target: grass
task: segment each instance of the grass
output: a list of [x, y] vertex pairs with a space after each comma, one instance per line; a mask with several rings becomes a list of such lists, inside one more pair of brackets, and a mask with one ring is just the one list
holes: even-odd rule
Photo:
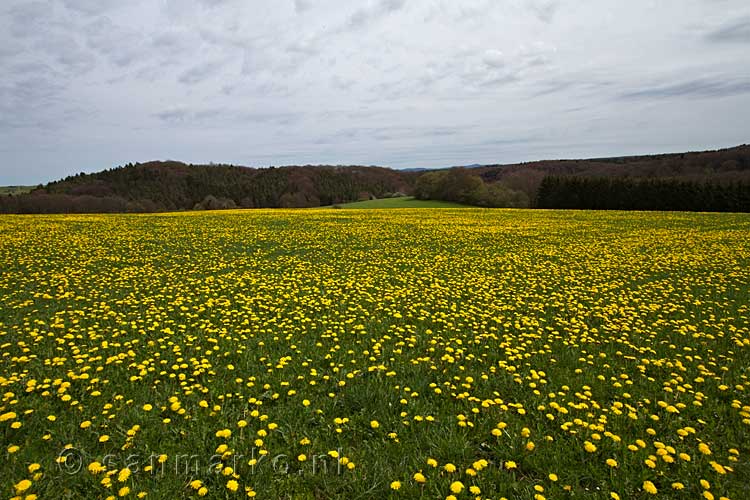
[[466, 206], [456, 203], [432, 200], [418, 200], [413, 197], [399, 197], [395, 198], [387, 198], [362, 201], [336, 205], [336, 207], [346, 209], [382, 209], [405, 208], [466, 208]]
[[4, 498], [199, 498], [388, 499], [440, 498], [641, 500], [655, 498], [750, 499], [750, 215], [460, 209], [448, 210], [246, 210], [168, 214], [0, 216], [0, 478]]
[[27, 193], [34, 189], [36, 186], [0, 186], [0, 196], [8, 195], [10, 194], [15, 195]]

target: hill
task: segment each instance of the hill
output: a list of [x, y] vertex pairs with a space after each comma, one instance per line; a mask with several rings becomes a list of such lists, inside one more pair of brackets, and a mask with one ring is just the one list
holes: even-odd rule
[[[89, 174], [82, 173], [49, 183], [28, 193], [18, 192], [0, 194], [0, 213], [148, 212], [199, 209], [297, 207], [326, 206], [389, 196], [400, 192], [418, 199], [491, 207], [513, 207], [741, 211], [750, 210], [750, 145], [743, 146], [713, 151], [572, 160], [550, 160], [504, 165], [475, 165], [433, 170], [410, 169], [400, 170], [371, 166], [294, 166], [257, 168], [229, 165], [195, 165], [172, 161], [159, 161], [132, 164]], [[378, 203], [407, 203], [403, 200]]]
[[750, 211], [750, 146], [743, 146], [713, 151], [575, 160], [551, 160], [505, 165], [477, 165], [427, 172], [421, 175], [415, 185], [415, 196], [421, 199], [436, 199], [483, 206], [502, 206], [583, 209], [726, 211]]
[[750, 181], [750, 144], [731, 148], [711, 151], [585, 159], [557, 160], [547, 160], [513, 164], [503, 164], [471, 166], [472, 172], [477, 174], [486, 182], [504, 182], [509, 188], [521, 190], [533, 198], [536, 194], [542, 179], [547, 176], [571, 176], [591, 178], [616, 177], [627, 177], [645, 179], [680, 179], [685, 181], [729, 183], [739, 181]]
[[46, 185], [26, 195], [0, 198], [0, 211], [27, 213], [84, 212], [149, 212], [171, 210], [233, 208], [314, 207], [378, 197], [397, 192], [410, 192], [416, 175], [378, 167], [344, 166], [298, 166], [261, 168], [257, 169], [231, 165], [193, 165], [172, 161], [131, 164], [90, 174], [81, 173]]

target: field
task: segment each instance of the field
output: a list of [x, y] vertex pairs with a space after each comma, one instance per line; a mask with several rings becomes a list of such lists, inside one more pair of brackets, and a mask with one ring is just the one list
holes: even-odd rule
[[0, 196], [11, 195], [17, 195], [27, 193], [31, 191], [36, 186], [0, 186]]
[[462, 208], [462, 205], [455, 203], [436, 200], [419, 200], [412, 197], [396, 197], [362, 201], [343, 204], [338, 205], [339, 208], [352, 209], [375, 209], [398, 208]]
[[750, 219], [749, 215], [487, 210], [318, 210], [239, 211], [149, 215], [7, 216], [0, 217], [0, 439], [0, 489], [5, 498], [284, 498], [297, 499], [442, 498], [541, 499], [750, 498]]

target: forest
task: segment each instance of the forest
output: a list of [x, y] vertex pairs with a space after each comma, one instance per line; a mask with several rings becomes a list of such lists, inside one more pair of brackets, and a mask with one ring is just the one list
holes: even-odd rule
[[675, 179], [656, 179], [561, 177], [548, 176], [544, 178], [539, 188], [536, 206], [539, 208], [558, 209], [628, 210], [727, 212], [750, 212], [750, 183], [740, 181], [727, 183], [690, 181]]
[[716, 151], [582, 160], [557, 160], [508, 165], [493, 165], [426, 172], [415, 181], [415, 197], [422, 199], [437, 199], [487, 207], [522, 207], [562, 209], [710, 211], [715, 212], [750, 212], [750, 146], [739, 147]]
[[203, 209], [254, 208], [295, 208], [324, 206], [373, 197], [389, 196], [394, 193], [410, 192], [416, 175], [378, 167], [340, 166], [305, 166], [273, 167], [256, 169], [231, 165], [191, 165], [172, 161], [131, 164], [91, 174], [82, 173], [40, 186], [28, 194], [12, 196], [0, 196], [0, 213], [83, 213], [150, 212]]
[[577, 160], [551, 160], [505, 165], [489, 165], [415, 171], [369, 166], [294, 166], [255, 168], [221, 164], [195, 165], [172, 161], [160, 161], [130, 164], [93, 173], [81, 173], [40, 186], [28, 193], [0, 195], [0, 213], [85, 213], [148, 212], [242, 208], [294, 208], [327, 206], [354, 201], [398, 195], [413, 195], [417, 198], [447, 201], [482, 207], [648, 210], [725, 211], [750, 212], [750, 145], [743, 146], [713, 151]]

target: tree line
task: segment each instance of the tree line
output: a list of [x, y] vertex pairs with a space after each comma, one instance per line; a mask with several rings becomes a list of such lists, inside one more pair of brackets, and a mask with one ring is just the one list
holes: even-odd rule
[[285, 208], [326, 206], [397, 193], [411, 194], [420, 199], [442, 200], [483, 207], [516, 207], [651, 210], [748, 211], [748, 187], [750, 183], [750, 146], [744, 146], [714, 151], [582, 160], [551, 160], [509, 165], [491, 165], [422, 171], [401, 171], [378, 167], [352, 166], [300, 166], [253, 168], [222, 164], [194, 165], [172, 161], [129, 164], [89, 174], [82, 173], [40, 186], [25, 194], [0, 195], [0, 213], [152, 212], [182, 210], [208, 210], [232, 208]]
[[488, 207], [519, 207], [579, 209], [660, 210], [693, 211], [719, 211], [748, 212], [750, 191], [750, 146], [745, 145], [723, 150], [630, 157], [619, 157], [582, 160], [551, 160], [510, 165], [493, 165], [428, 172], [419, 177], [415, 184], [415, 194], [418, 198], [443, 200]]
[[558, 209], [627, 210], [690, 211], [725, 212], [750, 212], [750, 183], [741, 181], [725, 183], [705, 181], [701, 182], [677, 179], [606, 178], [564, 177], [548, 176], [543, 179], [540, 185], [536, 204], [539, 208]]
[[523, 191], [511, 189], [501, 182], [489, 183], [483, 181], [481, 177], [464, 168], [455, 168], [448, 170], [441, 170], [424, 173], [415, 181], [414, 194], [416, 198], [426, 200], [438, 200], [454, 202], [489, 208], [510, 207], [522, 208], [530, 206], [530, 199]]
[[171, 161], [130, 164], [90, 174], [81, 173], [41, 186], [26, 194], [0, 197], [0, 213], [48, 213], [149, 212], [201, 209], [311, 207], [330, 205], [385, 195], [396, 192], [411, 192], [416, 175], [378, 167], [340, 166], [305, 166], [273, 167], [256, 169], [230, 165], [192, 165]]

